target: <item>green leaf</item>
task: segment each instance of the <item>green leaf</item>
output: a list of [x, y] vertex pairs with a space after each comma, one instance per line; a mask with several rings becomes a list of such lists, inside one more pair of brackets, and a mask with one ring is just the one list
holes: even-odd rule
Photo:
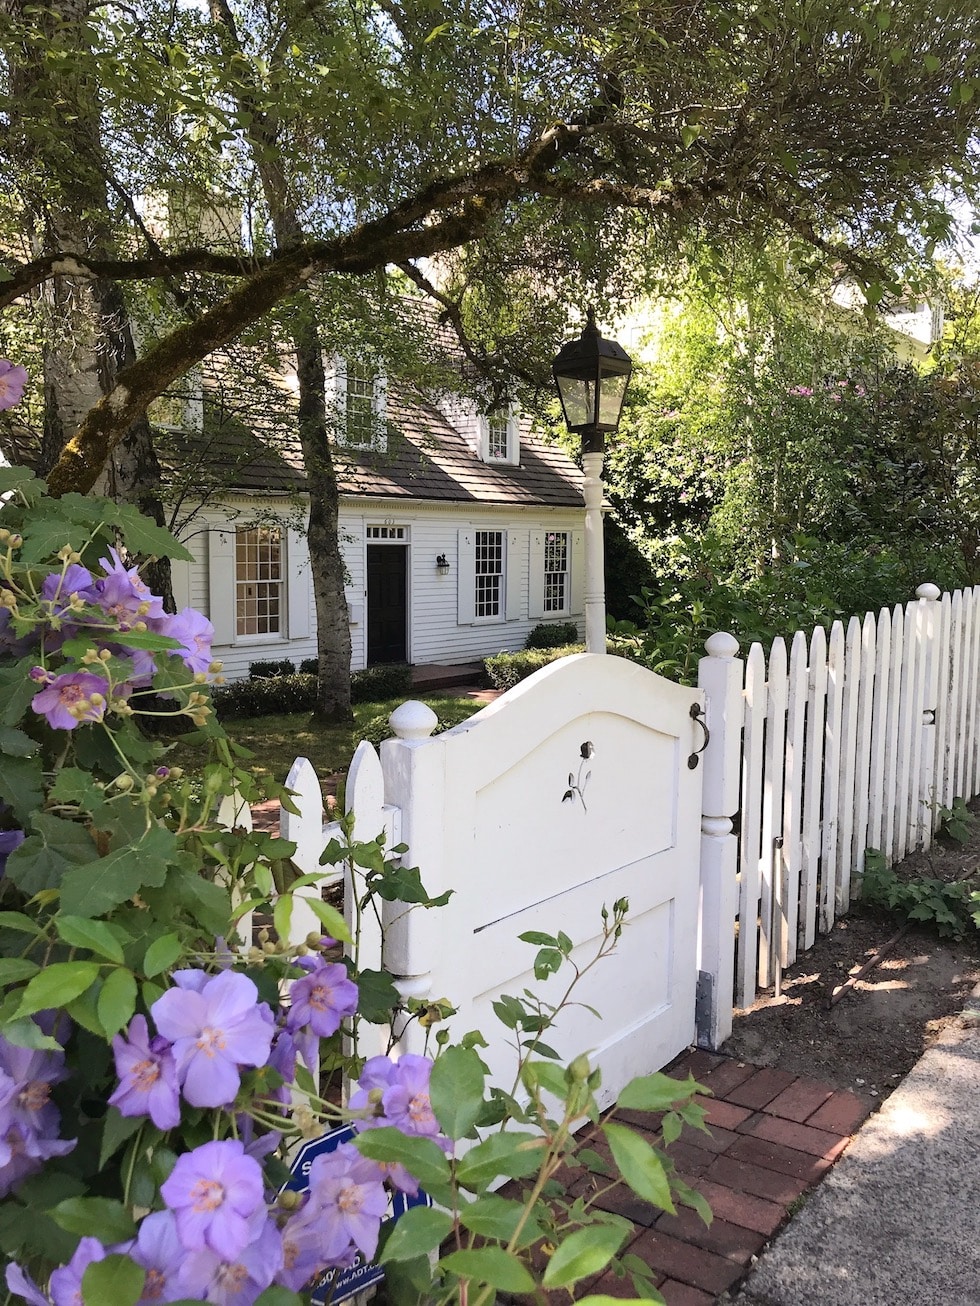
[[593, 1224], [574, 1232], [560, 1244], [547, 1264], [543, 1278], [543, 1285], [547, 1288], [566, 1287], [603, 1270], [619, 1249], [627, 1236], [627, 1231], [617, 1225]]
[[144, 1117], [123, 1117], [115, 1106], [109, 1106], [103, 1121], [102, 1139], [99, 1158], [99, 1168], [104, 1169], [106, 1163], [128, 1139], [138, 1132], [145, 1122]]
[[26, 958], [0, 958], [0, 985], [12, 984], [31, 977], [37, 973], [39, 969], [38, 965]]
[[78, 823], [61, 819], [48, 813], [36, 812], [31, 819], [32, 834], [8, 857], [6, 872], [7, 877], [26, 894], [33, 895], [46, 889], [55, 889], [59, 887], [65, 874], [71, 869], [88, 865], [98, 860], [98, 851], [87, 829]]
[[305, 897], [304, 902], [313, 912], [324, 927], [327, 934], [341, 942], [352, 942], [352, 937], [341, 913], [335, 908], [315, 897]]
[[21, 730], [8, 726], [0, 728], [0, 751], [7, 755], [25, 758], [32, 757], [37, 753], [38, 743]]
[[607, 1121], [602, 1127], [611, 1149], [614, 1161], [626, 1182], [635, 1193], [646, 1201], [672, 1214], [676, 1213], [671, 1196], [669, 1181], [662, 1162], [653, 1147], [638, 1134], [626, 1126]]
[[51, 1211], [51, 1216], [59, 1226], [68, 1232], [84, 1236], [92, 1236], [107, 1244], [125, 1241], [135, 1235], [135, 1227], [129, 1214], [120, 1202], [100, 1197], [76, 1197], [61, 1203]]
[[92, 960], [51, 964], [29, 982], [23, 993], [17, 1013], [18, 1017], [31, 1015], [37, 1011], [64, 1006], [83, 993], [99, 978], [100, 965]]
[[410, 1209], [399, 1219], [381, 1254], [380, 1262], [411, 1260], [439, 1247], [453, 1230], [453, 1218], [445, 1212], [424, 1206], [419, 1206]]
[[[461, 1207], [459, 1218], [462, 1225], [477, 1235], [504, 1243], [510, 1243], [525, 1213], [524, 1202], [504, 1198], [496, 1194], [487, 1194]], [[525, 1222], [521, 1232], [519, 1246], [526, 1246], [535, 1242], [544, 1234], [536, 1219], [531, 1217]]]
[[[255, 1306], [303, 1306], [303, 1297], [281, 1286], [272, 1286], [261, 1293], [255, 1302]], [[200, 1306], [196, 1302], [194, 1306]]]
[[12, 756], [6, 753], [0, 753], [0, 793], [18, 821], [23, 825], [39, 810], [43, 799], [42, 774], [40, 761], [22, 755]]
[[399, 1004], [400, 997], [391, 977], [386, 971], [363, 970], [357, 975], [358, 997], [358, 1010], [363, 1019], [373, 1024], [383, 1024], [390, 1018], [392, 1010]]
[[537, 1172], [544, 1160], [546, 1143], [539, 1135], [524, 1132], [514, 1131], [493, 1134], [469, 1150], [457, 1165], [457, 1176], [461, 1185], [473, 1191], [480, 1191], [497, 1178], [522, 1178]]
[[147, 948], [143, 962], [143, 972], [148, 978], [162, 973], [174, 964], [181, 954], [182, 947], [178, 934], [169, 933], [158, 938]]
[[122, 964], [124, 960], [123, 950], [109, 926], [103, 921], [87, 919], [83, 917], [60, 914], [55, 921], [55, 926], [60, 937], [72, 947], [80, 947], [96, 953], [118, 964]]
[[291, 926], [293, 901], [291, 893], [278, 896], [273, 907], [273, 921], [276, 933], [279, 939], [284, 942], [289, 941], [291, 934]]
[[[171, 533], [155, 523], [131, 505], [119, 503], [113, 503], [110, 517], [122, 530], [128, 550], [133, 553], [166, 557], [186, 562], [193, 562], [194, 558], [183, 545], [179, 544]], [[109, 520], [109, 511], [105, 515]]]
[[534, 1292], [535, 1282], [527, 1269], [517, 1257], [502, 1248], [489, 1246], [476, 1249], [456, 1251], [439, 1260], [440, 1266], [465, 1279], [487, 1284], [500, 1292]]
[[145, 886], [158, 887], [163, 885], [176, 849], [176, 838], [172, 832], [159, 825], [150, 827], [137, 845], [120, 848], [92, 865], [65, 873], [61, 888], [62, 907], [67, 913], [85, 917], [99, 916], [124, 902]]
[[121, 1030], [129, 1021], [135, 1012], [137, 996], [137, 985], [133, 973], [124, 967], [113, 971], [104, 982], [97, 1006], [98, 1016], [107, 1036], [111, 1037]]
[[656, 1073], [631, 1080], [620, 1093], [617, 1103], [619, 1108], [654, 1112], [668, 1110], [676, 1102], [689, 1097], [694, 1091], [705, 1092], [692, 1077], [682, 1081], [673, 1079], [657, 1071]]
[[450, 1175], [449, 1162], [440, 1147], [430, 1139], [417, 1136], [408, 1136], [392, 1126], [366, 1130], [357, 1136], [354, 1142], [361, 1154], [373, 1160], [398, 1163], [404, 1165], [426, 1190], [431, 1190], [435, 1185], [448, 1183]]
[[518, 936], [519, 940], [538, 946], [554, 947], [558, 947], [558, 939], [551, 935], [537, 931], [526, 931]]
[[483, 1108], [486, 1068], [475, 1050], [451, 1046], [435, 1060], [431, 1072], [429, 1093], [432, 1109], [444, 1133], [454, 1140], [463, 1138], [470, 1133]]
[[9, 911], [0, 912], [0, 927], [30, 934], [37, 936], [44, 933], [38, 923], [22, 913]]
[[82, 1279], [82, 1299], [85, 1306], [106, 1306], [109, 1302], [114, 1306], [134, 1306], [142, 1295], [146, 1271], [127, 1256], [112, 1254], [100, 1261], [90, 1264], [84, 1272]]
[[34, 1021], [28, 1018], [3, 1022], [2, 1032], [7, 1041], [19, 1047], [54, 1051], [61, 1050], [61, 1046], [53, 1037], [46, 1035]]
[[562, 952], [556, 948], [542, 948], [536, 955], [534, 963], [534, 974], [536, 979], [544, 980], [561, 969], [564, 958]]

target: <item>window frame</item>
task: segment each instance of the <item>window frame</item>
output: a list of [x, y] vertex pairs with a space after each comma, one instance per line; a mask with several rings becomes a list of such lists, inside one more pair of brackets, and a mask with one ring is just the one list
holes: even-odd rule
[[[550, 618], [570, 615], [572, 610], [571, 580], [572, 530], [547, 530], [544, 535], [543, 573], [542, 578], [541, 609], [545, 618]], [[549, 537], [564, 538], [564, 565], [561, 569], [555, 568], [549, 569]], [[549, 592], [550, 577], [561, 577], [562, 602], [560, 606], [549, 606], [550, 597]]]
[[[473, 600], [473, 619], [475, 624], [495, 624], [506, 620], [507, 570], [507, 533], [504, 529], [490, 528], [475, 528], [474, 533], [474, 570], [472, 578]], [[481, 611], [481, 577], [496, 577], [495, 596], [495, 610], [491, 612]], [[484, 546], [495, 550], [496, 558], [489, 559], [485, 557], [483, 561], [492, 560], [499, 564], [495, 571], [481, 571], [481, 537], [495, 536], [497, 541], [496, 545]]]
[[[287, 536], [281, 525], [256, 523], [235, 529], [233, 543], [233, 574], [234, 592], [233, 615], [233, 634], [235, 643], [262, 643], [288, 639], [289, 619], [287, 576]], [[241, 589], [246, 586], [267, 587], [269, 592], [265, 597], [267, 602], [274, 586], [276, 591], [275, 606], [276, 628], [264, 630], [242, 630], [243, 617]], [[275, 566], [278, 572], [276, 577], [264, 578], [259, 575], [249, 578], [248, 574], [242, 575], [242, 559], [240, 548], [243, 538], [251, 535], [257, 536], [255, 558], [257, 568], [262, 566], [262, 536], [275, 536], [275, 558], [264, 565]], [[261, 625], [262, 617], [260, 610], [262, 599], [255, 595], [256, 611], [251, 617], [244, 613], [245, 624], [252, 620]], [[246, 551], [245, 562], [249, 561]]]

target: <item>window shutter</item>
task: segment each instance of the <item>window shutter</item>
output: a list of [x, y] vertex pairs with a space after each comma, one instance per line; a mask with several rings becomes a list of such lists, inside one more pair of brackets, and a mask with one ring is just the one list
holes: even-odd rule
[[528, 617], [534, 619], [544, 617], [544, 569], [545, 531], [539, 530], [530, 532], [529, 541], [529, 577], [528, 600]]
[[523, 616], [525, 608], [523, 598], [526, 579], [523, 568], [523, 560], [521, 547], [522, 533], [513, 529], [507, 533], [507, 548], [504, 579], [506, 587], [505, 604], [505, 612], [506, 620], [518, 620]]
[[570, 615], [579, 615], [584, 613], [585, 567], [584, 531], [580, 530], [571, 532], [571, 557], [570, 561], [571, 577], [571, 606]]
[[236, 581], [235, 562], [235, 528], [227, 527], [223, 529], [211, 529], [208, 533], [209, 616], [215, 631], [213, 642], [217, 645], [229, 645], [234, 643], [236, 627], [235, 614]]
[[475, 538], [473, 530], [460, 530], [458, 534], [457, 549], [458, 562], [457, 569], [457, 622], [461, 625], [473, 624], [475, 617]]
[[305, 639], [310, 633], [311, 572], [307, 540], [304, 532], [290, 528], [286, 534], [286, 572], [288, 619], [288, 639]]

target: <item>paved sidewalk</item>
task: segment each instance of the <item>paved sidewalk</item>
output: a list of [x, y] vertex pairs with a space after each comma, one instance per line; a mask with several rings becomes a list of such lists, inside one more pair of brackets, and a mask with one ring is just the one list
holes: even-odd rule
[[921, 1306], [977, 1306], [980, 1298], [980, 986], [960, 1021], [947, 1028], [876, 1114], [866, 1122], [844, 1158], [760, 1260], [734, 1301], [739, 1306], [895, 1306], [906, 1301]]
[[[751, 1262], [788, 1218], [792, 1207], [829, 1171], [875, 1103], [820, 1083], [772, 1069], [762, 1069], [703, 1051], [687, 1052], [667, 1069], [669, 1074], [685, 1079], [689, 1072], [716, 1096], [701, 1100], [708, 1113], [709, 1133], [687, 1129], [668, 1150], [681, 1176], [708, 1199], [715, 1217], [708, 1227], [687, 1207], [672, 1217], [638, 1198], [622, 1182], [598, 1198], [597, 1205], [631, 1219], [637, 1231], [627, 1250], [653, 1268], [658, 1288], [670, 1306], [708, 1306], [746, 1274]], [[634, 1296], [631, 1282], [608, 1273], [579, 1290], [619, 1297]], [[653, 1144], [660, 1116], [625, 1110], [616, 1116], [649, 1133]], [[610, 1181], [595, 1175], [578, 1176], [569, 1186], [573, 1195], [601, 1191]], [[581, 1144], [609, 1156], [600, 1132], [594, 1131]], [[795, 1298], [792, 1306], [810, 1306], [808, 1297]]]

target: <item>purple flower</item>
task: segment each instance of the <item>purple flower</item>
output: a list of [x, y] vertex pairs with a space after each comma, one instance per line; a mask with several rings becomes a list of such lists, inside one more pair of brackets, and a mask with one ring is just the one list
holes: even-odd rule
[[5, 1196], [26, 1177], [42, 1168], [44, 1161], [53, 1156], [65, 1155], [75, 1147], [77, 1141], [59, 1139], [60, 1113], [50, 1101], [50, 1086], [65, 1077], [63, 1053], [31, 1050], [14, 1046], [0, 1036], [0, 1197]]
[[277, 1276], [277, 1283], [298, 1293], [324, 1268], [346, 1262], [350, 1254], [351, 1242], [339, 1225], [333, 1231], [335, 1247], [330, 1247], [325, 1226], [318, 1208], [307, 1205], [289, 1218], [282, 1231], [283, 1266]]
[[161, 1187], [161, 1196], [175, 1215], [177, 1231], [183, 1246], [188, 1250], [209, 1249], [222, 1259], [233, 1260], [246, 1248], [250, 1240], [250, 1220], [263, 1204], [263, 1173], [258, 1162], [245, 1154], [243, 1143], [237, 1140], [223, 1140], [205, 1144], [179, 1157], [171, 1174]]
[[143, 1292], [136, 1306], [149, 1306], [153, 1302], [179, 1300], [183, 1294], [176, 1282], [178, 1272], [186, 1254], [178, 1236], [175, 1218], [171, 1211], [153, 1212], [145, 1217], [139, 1227], [136, 1243], [128, 1252], [131, 1259], [146, 1271]]
[[251, 1306], [265, 1289], [270, 1286], [283, 1264], [282, 1240], [277, 1227], [264, 1213], [258, 1213], [251, 1222], [246, 1246], [236, 1255], [224, 1256], [206, 1248], [190, 1253], [180, 1267], [179, 1280], [184, 1295], [202, 1299], [217, 1306]]
[[155, 624], [156, 632], [180, 641], [181, 649], [175, 650], [192, 673], [206, 673], [211, 665], [211, 648], [214, 632], [213, 624], [199, 611], [189, 607], [174, 615], [167, 615]]
[[86, 601], [89, 597], [89, 592], [94, 583], [91, 573], [82, 565], [71, 563], [64, 571], [49, 574], [42, 583], [41, 599], [50, 605], [51, 615], [60, 617], [67, 609], [72, 595], [77, 594]]
[[0, 411], [11, 408], [21, 400], [28, 379], [26, 369], [22, 366], [14, 364], [8, 360], [0, 358]]
[[25, 833], [19, 829], [9, 831], [0, 831], [0, 876], [4, 875], [8, 857], [25, 839]]
[[258, 992], [253, 982], [241, 973], [226, 971], [216, 976], [205, 976], [205, 982], [196, 987], [200, 972], [178, 972], [173, 976], [178, 987], [170, 989], [150, 1008], [159, 1032], [172, 1043], [179, 1081], [186, 1101], [197, 1107], [217, 1107], [231, 1104], [240, 1089], [240, 1067], [259, 1067], [268, 1060], [274, 1027], [257, 1002]]
[[149, 1115], [156, 1127], [164, 1131], [174, 1127], [180, 1122], [180, 1111], [176, 1064], [167, 1040], [159, 1036], [149, 1040], [146, 1019], [141, 1014], [132, 1018], [126, 1038], [116, 1034], [112, 1043], [119, 1085], [109, 1099], [110, 1104], [115, 1105], [123, 1116]]
[[18, 1265], [14, 1262], [9, 1262], [6, 1268], [5, 1277], [7, 1286], [10, 1292], [27, 1300], [30, 1306], [50, 1306], [49, 1300], [40, 1290], [32, 1278]]
[[287, 1027], [293, 1031], [307, 1026], [321, 1038], [332, 1036], [339, 1029], [342, 1019], [356, 1012], [358, 997], [358, 988], [348, 977], [345, 967], [337, 963], [326, 963], [318, 958], [316, 967], [311, 973], [293, 983], [290, 990], [290, 1007], [287, 1018]]
[[82, 1278], [88, 1266], [104, 1259], [108, 1252], [98, 1239], [91, 1237], [83, 1237], [69, 1263], [53, 1272], [50, 1277], [49, 1286], [54, 1306], [84, 1306], [82, 1292]]
[[33, 697], [31, 707], [35, 713], [46, 716], [50, 725], [56, 729], [71, 730], [83, 722], [97, 722], [103, 719], [110, 686], [106, 680], [87, 672], [76, 672], [55, 676], [48, 686]]
[[309, 1172], [310, 1212], [315, 1208], [321, 1220], [325, 1243], [332, 1259], [342, 1241], [352, 1242], [370, 1261], [376, 1250], [381, 1221], [387, 1213], [388, 1197], [380, 1168], [373, 1162], [361, 1156], [354, 1145], [347, 1143], [313, 1159]]
[[439, 1125], [432, 1111], [429, 1095], [429, 1085], [432, 1063], [429, 1058], [406, 1053], [395, 1065], [394, 1075], [382, 1094], [382, 1106], [386, 1122], [408, 1135], [434, 1136], [439, 1133]]
[[100, 564], [106, 573], [105, 577], [96, 581], [91, 592], [92, 600], [118, 622], [121, 629], [128, 629], [138, 621], [155, 621], [165, 616], [162, 599], [152, 594], [136, 568], [126, 568], [115, 549], [110, 549], [111, 563], [107, 558], [100, 559]]

